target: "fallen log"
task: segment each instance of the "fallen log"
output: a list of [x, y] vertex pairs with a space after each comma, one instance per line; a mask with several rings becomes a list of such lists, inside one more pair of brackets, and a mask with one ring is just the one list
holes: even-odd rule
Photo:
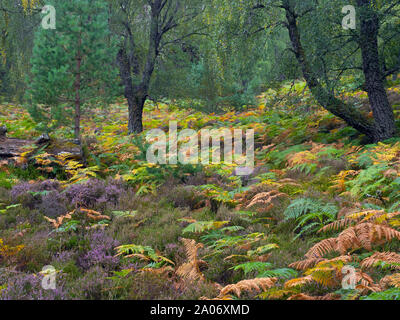
[[[50, 138], [47, 134], [41, 135], [38, 139], [34, 140], [11, 138], [6, 137], [7, 129], [2, 130], [0, 126], [0, 156], [0, 160], [7, 160], [8, 164], [16, 164], [18, 158], [24, 157], [29, 159], [33, 155], [34, 155], [41, 149], [48, 154], [56, 157], [62, 155], [67, 155], [66, 159], [73, 159], [81, 162], [83, 153], [81, 146], [67, 140], [50, 139]], [[1, 132], [5, 133], [1, 136]]]
[[10, 158], [19, 157], [22, 153], [26, 151], [26, 147], [34, 144], [34, 140], [25, 140], [13, 138], [0, 137], [0, 160], [8, 159]]

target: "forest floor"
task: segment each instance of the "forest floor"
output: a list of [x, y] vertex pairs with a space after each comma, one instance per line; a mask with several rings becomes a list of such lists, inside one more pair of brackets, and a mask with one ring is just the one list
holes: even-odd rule
[[[361, 135], [318, 106], [302, 82], [269, 90], [257, 98], [258, 105], [239, 112], [231, 111], [221, 114], [206, 114], [199, 111], [179, 108], [179, 102], [147, 103], [144, 112], [145, 134], [132, 137], [127, 134], [127, 106], [123, 100], [107, 108], [87, 111], [82, 122], [84, 162], [47, 153], [43, 148], [32, 154], [29, 148], [11, 166], [4, 159], [0, 164], [0, 299], [304, 299], [400, 299], [400, 220], [400, 137], [380, 143], [365, 145]], [[255, 171], [244, 179], [234, 175], [235, 166], [226, 163], [205, 165], [153, 165], [146, 161], [145, 133], [151, 129], [168, 130], [169, 121], [177, 121], [178, 129], [231, 128], [255, 131]], [[7, 125], [9, 138], [34, 139], [40, 135], [29, 115], [21, 106], [3, 103], [0, 107], [0, 123]], [[366, 92], [348, 90], [341, 95], [370, 116]], [[397, 118], [400, 114], [400, 83], [389, 83], [388, 94]], [[45, 290], [41, 284], [44, 266], [54, 266], [56, 290]], [[63, 126], [50, 134], [58, 139], [72, 139], [71, 130]], [[356, 286], [347, 286], [353, 278]]]

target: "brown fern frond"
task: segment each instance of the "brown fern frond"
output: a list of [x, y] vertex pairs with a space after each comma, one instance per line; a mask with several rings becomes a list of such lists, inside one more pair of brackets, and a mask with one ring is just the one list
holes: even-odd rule
[[285, 178], [280, 180], [276, 183], [279, 187], [280, 188], [284, 186], [290, 185], [291, 186], [297, 187], [301, 187], [303, 186], [296, 181], [296, 180], [289, 178]]
[[400, 240], [400, 232], [385, 225], [376, 224], [364, 222], [348, 228], [341, 232], [337, 238], [333, 238], [325, 239], [313, 246], [306, 254], [306, 258], [316, 258], [321, 257], [327, 253], [335, 251], [345, 255], [349, 249], [354, 250], [361, 248], [371, 251], [374, 244], [379, 245], [396, 238]]
[[294, 262], [289, 265], [289, 268], [292, 268], [298, 270], [305, 270], [314, 267], [315, 265], [322, 264], [331, 264], [335, 262], [340, 261], [347, 263], [353, 260], [353, 256], [345, 255], [347, 256], [342, 256], [328, 260], [329, 259], [319, 258], [321, 257], [315, 258], [310, 258], [303, 260]]
[[258, 292], [265, 291], [270, 288], [274, 286], [278, 278], [254, 278], [256, 279], [244, 280], [239, 282], [235, 284], [231, 284], [221, 289], [219, 297], [223, 297], [228, 295], [229, 293], [233, 293], [240, 298], [242, 291], [251, 292]]
[[203, 281], [205, 280], [204, 276], [196, 266], [192, 263], [185, 263], [179, 267], [176, 272], [177, 274], [178, 275], [186, 280], [192, 281], [199, 280]]
[[367, 217], [363, 220], [369, 220], [367, 221], [375, 223], [380, 224], [385, 224], [390, 220], [395, 217], [400, 215], [400, 212], [393, 212], [391, 213], [384, 213], [377, 215], [374, 216], [368, 219], [367, 218]]
[[47, 216], [44, 216], [45, 219], [51, 223], [52, 223], [53, 227], [57, 229], [64, 223], [64, 220], [68, 220], [72, 219], [72, 215], [76, 212], [75, 211], [74, 209], [73, 211], [66, 214], [58, 217], [55, 219], [48, 218]]
[[394, 229], [384, 225], [380, 225], [369, 223], [362, 223], [354, 227], [360, 241], [364, 248], [368, 250], [368, 249], [373, 250], [370, 246], [370, 242], [377, 244], [381, 244], [391, 240], [396, 239], [400, 240], [400, 232]]
[[333, 293], [330, 293], [326, 295], [322, 296], [310, 296], [306, 294], [302, 293], [296, 295], [294, 295], [287, 299], [290, 300], [339, 300], [341, 299], [341, 295]]
[[393, 286], [397, 288], [400, 288], [400, 273], [395, 273], [397, 274], [394, 274], [386, 276], [380, 280], [380, 284], [379, 284], [382, 290], [386, 290], [388, 287]]
[[377, 206], [381, 206], [385, 204], [382, 202], [383, 201], [377, 198], [370, 198], [372, 197], [368, 198], [365, 200], [368, 204], [372, 204]]
[[169, 274], [174, 272], [174, 269], [170, 266], [165, 266], [167, 267], [157, 268], [159, 269], [151, 268], [144, 268], [139, 271], [142, 272], [143, 272], [160, 275]]
[[340, 219], [329, 224], [318, 230], [318, 233], [322, 232], [331, 231], [335, 231], [351, 225], [351, 224], [356, 222], [357, 220], [350, 216], [347, 216], [347, 217]]
[[47, 218], [49, 217], [44, 216], [45, 219], [51, 223], [52, 223], [53, 227], [58, 229], [65, 221], [63, 220], [70, 220], [74, 214], [81, 213], [85, 214], [87, 217], [95, 221], [107, 220], [111, 220], [110, 216], [103, 215], [99, 212], [96, 211], [83, 208], [79, 208], [72, 211], [64, 215], [60, 216], [55, 219]]
[[250, 202], [246, 207], [246, 208], [250, 208], [256, 205], [262, 205], [263, 207], [263, 211], [268, 211], [274, 207], [273, 199], [274, 200], [278, 198], [287, 197], [287, 194], [274, 190], [271, 191], [267, 192], [263, 192], [255, 195]]
[[373, 279], [366, 273], [359, 270], [357, 270], [356, 273], [356, 283], [360, 283], [360, 285], [365, 287], [368, 288], [372, 288], [376, 286], [374, 283]]
[[103, 215], [99, 212], [93, 210], [82, 208], [81, 208], [78, 210], [82, 213], [86, 214], [87, 217], [91, 219], [96, 221], [105, 220], [111, 220], [111, 218], [109, 216]]
[[192, 239], [189, 239], [181, 238], [181, 240], [183, 243], [185, 247], [185, 251], [189, 262], [197, 260], [198, 250], [204, 247], [204, 245], [200, 243], [196, 243], [196, 241]]
[[335, 238], [327, 238], [329, 239], [325, 239], [320, 242], [316, 244], [306, 253], [305, 257], [309, 259], [312, 258], [320, 258], [324, 256], [327, 253], [334, 251], [336, 251], [337, 245], [337, 239]]
[[207, 264], [205, 261], [198, 259], [198, 250], [204, 246], [204, 245], [200, 243], [196, 243], [196, 241], [192, 239], [188, 239], [180, 238], [184, 245], [188, 262], [183, 264], [177, 269], [176, 273], [183, 278], [190, 281], [199, 280], [204, 281], [205, 277], [200, 270], [200, 267]]
[[327, 259], [317, 257], [319, 258], [310, 258], [303, 260], [295, 262], [289, 265], [289, 268], [291, 268], [299, 270], [305, 270], [316, 265], [318, 263]]
[[[337, 242], [336, 251], [341, 253], [344, 254], [346, 253], [348, 249], [354, 249], [362, 247], [362, 245], [359, 238], [358, 237], [355, 227], [350, 227], [341, 232], [337, 238]], [[361, 233], [364, 246], [368, 247], [368, 249], [371, 245], [371, 240], [367, 235], [367, 230], [364, 225], [360, 226], [361, 225], [357, 225], [358, 229]]]
[[370, 268], [381, 262], [385, 262], [391, 264], [395, 264], [390, 267], [393, 269], [400, 269], [400, 254], [399, 254], [392, 252], [376, 252], [371, 256], [365, 259], [361, 262], [361, 267], [366, 268]]
[[313, 163], [317, 163], [317, 156], [311, 150], [309, 151], [302, 151], [297, 153], [291, 154], [287, 156], [287, 160], [289, 167], [293, 167], [300, 164], [309, 163], [309, 164]]
[[260, 298], [264, 300], [281, 300], [286, 296], [292, 295], [297, 293], [297, 290], [295, 289], [283, 289], [278, 287], [274, 287], [256, 296], [256, 298]]
[[347, 263], [353, 260], [353, 257], [349, 255], [344, 255], [329, 260], [324, 258], [319, 257], [315, 258], [310, 258], [303, 260], [295, 262], [289, 265], [290, 268], [293, 268], [299, 270], [304, 270], [314, 266], [318, 264], [320, 265], [324, 264], [326, 265], [334, 263], [339, 261]]
[[231, 295], [227, 295], [227, 296], [212, 298], [213, 299], [204, 296], [200, 297], [199, 300], [206, 301], [228, 301], [233, 300], [233, 297]]
[[360, 284], [356, 286], [356, 290], [360, 292], [362, 296], [363, 295], [364, 295], [371, 291], [374, 292], [378, 292], [382, 291], [381, 287], [380, 286], [375, 284], [371, 286], [363, 285], [364, 284]]
[[341, 255], [341, 256], [328, 260], [325, 261], [320, 264], [335, 264], [337, 262], [349, 263], [349, 262], [353, 261], [353, 259], [354, 257], [350, 255]]
[[359, 212], [362, 210], [363, 206], [361, 203], [352, 201], [353, 202], [345, 202], [343, 203], [343, 207], [339, 210], [338, 215], [337, 214], [338, 219], [349, 216], [352, 214]]
[[151, 259], [147, 256], [143, 254], [137, 253], [134, 254], [126, 255], [125, 258], [138, 258], [145, 261], [150, 261]]
[[302, 286], [306, 284], [308, 284], [314, 281], [313, 277], [310, 275], [304, 277], [292, 279], [285, 282], [284, 287], [285, 288], [292, 288], [298, 286]]

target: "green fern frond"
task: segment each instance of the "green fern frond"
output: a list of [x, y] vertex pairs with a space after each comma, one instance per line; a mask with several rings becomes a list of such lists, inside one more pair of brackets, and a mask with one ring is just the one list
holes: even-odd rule
[[292, 219], [296, 219], [306, 214], [311, 212], [318, 213], [323, 213], [329, 216], [335, 217], [338, 210], [336, 206], [330, 203], [325, 204], [318, 200], [313, 199], [309, 198], [300, 198], [294, 200], [287, 208], [284, 213], [286, 222], [287, 221]]
[[360, 300], [400, 300], [400, 288], [392, 288], [385, 291], [371, 293], [370, 295], [362, 297], [360, 297]]
[[267, 270], [265, 271], [260, 273], [257, 277], [264, 278], [272, 278], [274, 277], [286, 279], [297, 277], [298, 275], [297, 271], [294, 270], [290, 268], [279, 268], [281, 269]]
[[256, 272], [260, 273], [264, 272], [272, 266], [272, 264], [267, 262], [248, 262], [229, 268], [236, 271], [239, 270], [243, 270], [244, 274], [246, 275], [251, 272]]
[[209, 230], [214, 230], [222, 228], [225, 225], [229, 223], [229, 221], [197, 221], [193, 223], [192, 223], [185, 228], [182, 232], [184, 233], [182, 234], [189, 233], [202, 233]]

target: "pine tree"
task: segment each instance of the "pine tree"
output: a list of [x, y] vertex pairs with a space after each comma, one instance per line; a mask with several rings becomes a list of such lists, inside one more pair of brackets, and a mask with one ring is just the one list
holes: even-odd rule
[[[35, 121], [39, 123], [38, 127], [48, 131], [60, 125], [74, 123], [74, 131], [75, 139], [80, 139], [80, 121], [82, 109], [92, 105], [96, 102], [108, 102], [118, 91], [118, 72], [114, 65], [115, 58], [117, 54], [115, 44], [109, 30], [107, 4], [106, 0], [59, 0], [48, 3], [56, 8], [56, 29], [44, 29], [41, 25], [36, 33], [32, 59], [32, 77], [27, 95], [29, 103], [28, 109]], [[70, 119], [73, 114], [74, 121]]]

